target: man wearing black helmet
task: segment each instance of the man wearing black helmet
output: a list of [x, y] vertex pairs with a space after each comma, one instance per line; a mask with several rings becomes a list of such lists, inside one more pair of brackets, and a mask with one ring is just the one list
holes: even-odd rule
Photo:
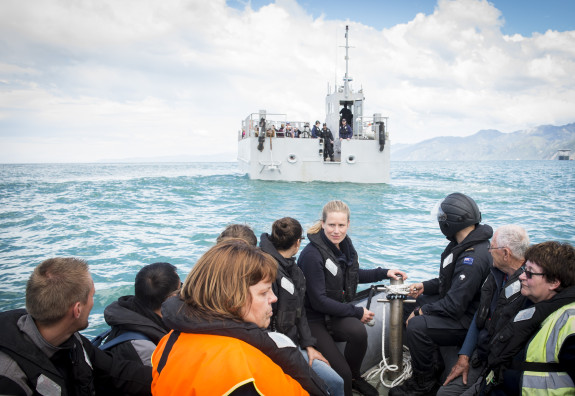
[[489, 251], [489, 240], [494, 232], [489, 225], [480, 224], [481, 214], [477, 205], [473, 199], [461, 193], [454, 193], [449, 195], [436, 206], [437, 218], [441, 230], [450, 242], [441, 255], [441, 265], [438, 278], [410, 285], [410, 296], [417, 299], [417, 305], [407, 319], [405, 344], [409, 347], [412, 360], [413, 376], [399, 387], [391, 388], [390, 396], [407, 395], [411, 396], [435, 394], [443, 365], [436, 362], [441, 359], [438, 350], [440, 346], [460, 345], [463, 341], [479, 303], [481, 285], [488, 274], [492, 264], [492, 257]]

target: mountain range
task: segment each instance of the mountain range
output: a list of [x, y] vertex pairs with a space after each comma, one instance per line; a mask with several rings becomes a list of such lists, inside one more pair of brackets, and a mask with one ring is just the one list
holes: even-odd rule
[[[571, 159], [575, 159], [575, 122], [561, 126], [543, 125], [531, 129], [505, 133], [495, 130], [482, 130], [470, 136], [464, 137], [438, 137], [412, 144], [391, 144], [390, 152], [392, 161], [451, 161], [474, 160], [549, 160], [556, 159], [558, 150], [570, 149]], [[229, 152], [207, 155], [187, 155], [139, 158], [107, 159], [99, 162], [236, 162], [238, 155], [234, 152]]]
[[504, 133], [497, 130], [482, 130], [470, 136], [464, 137], [437, 137], [413, 144], [391, 144], [391, 161], [434, 161], [491, 160], [547, 160], [556, 159], [558, 150], [570, 149], [571, 159], [575, 159], [575, 122], [562, 126], [543, 125], [531, 129], [518, 131], [510, 133]]

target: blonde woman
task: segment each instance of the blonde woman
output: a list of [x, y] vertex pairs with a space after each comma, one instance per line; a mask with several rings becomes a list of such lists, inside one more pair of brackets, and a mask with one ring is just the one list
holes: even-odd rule
[[298, 220], [290, 217], [285, 217], [274, 221], [271, 234], [263, 233], [260, 238], [260, 246], [263, 251], [271, 255], [278, 262], [278, 270], [275, 283], [271, 286], [278, 299], [273, 305], [273, 313], [270, 326], [271, 330], [280, 332], [286, 335], [298, 346], [309, 364], [324, 381], [327, 385], [331, 396], [343, 396], [343, 380], [330, 366], [325, 357], [316, 349], [317, 341], [311, 334], [306, 315], [304, 304], [306, 285], [305, 277], [296, 263], [295, 256], [299, 250], [304, 231]]
[[[377, 390], [361, 378], [360, 368], [367, 349], [367, 332], [364, 325], [374, 317], [374, 313], [364, 308], [354, 306], [353, 301], [358, 283], [373, 283], [400, 275], [407, 280], [407, 276], [404, 272], [394, 269], [389, 270], [380, 268], [365, 270], [359, 268], [358, 255], [347, 233], [350, 222], [350, 209], [343, 201], [329, 201], [322, 210], [322, 219], [308, 230], [307, 236], [310, 242], [299, 255], [298, 264], [306, 278], [306, 291], [305, 306], [311, 334], [317, 339], [317, 348], [329, 362], [331, 366], [344, 380], [345, 395], [352, 395], [352, 388], [365, 395], [378, 395]], [[346, 345], [344, 355], [337, 349], [336, 342], [346, 341]]]

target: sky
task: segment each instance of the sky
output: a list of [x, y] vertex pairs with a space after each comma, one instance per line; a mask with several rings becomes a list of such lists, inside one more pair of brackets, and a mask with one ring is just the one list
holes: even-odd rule
[[39, 0], [32, 3], [19, 0], [0, 1], [0, 163], [49, 163], [86, 162], [182, 156], [204, 159], [223, 154], [234, 161], [241, 120], [263, 108], [269, 113], [284, 113], [289, 120], [312, 121], [325, 118], [325, 96], [330, 85], [341, 84], [344, 72], [345, 25], [349, 25], [350, 56], [349, 69], [355, 89], [363, 88], [365, 98], [364, 115], [379, 113], [390, 118], [388, 128], [392, 144], [413, 143], [440, 136], [468, 136], [487, 128], [509, 133], [542, 125], [562, 125], [575, 122], [575, 0], [354, 0], [251, 0], [120, 0]]

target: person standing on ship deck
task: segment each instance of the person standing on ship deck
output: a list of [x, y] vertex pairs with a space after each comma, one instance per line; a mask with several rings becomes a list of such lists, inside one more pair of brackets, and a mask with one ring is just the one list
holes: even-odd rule
[[319, 138], [321, 137], [320, 122], [318, 119], [312, 129], [311, 134], [312, 138]]
[[349, 110], [346, 103], [343, 108], [340, 111], [341, 118], [346, 120], [348, 125], [352, 125], [353, 121], [353, 115], [350, 109]]
[[[358, 255], [347, 233], [350, 222], [350, 209], [343, 201], [329, 201], [323, 208], [321, 220], [309, 229], [307, 235], [310, 241], [299, 256], [298, 263], [306, 278], [306, 295], [304, 303], [311, 333], [317, 340], [317, 349], [327, 358], [331, 365], [344, 380], [345, 396], [351, 396], [353, 388], [365, 395], [378, 395], [377, 390], [361, 377], [361, 365], [367, 349], [367, 332], [364, 324], [370, 322], [374, 317], [374, 313], [362, 307], [357, 307], [353, 303], [358, 283], [371, 283], [400, 276], [407, 280], [407, 275], [402, 271], [395, 269], [360, 269]], [[344, 354], [337, 349], [336, 342], [346, 342]]]
[[353, 137], [353, 132], [351, 127], [347, 122], [345, 118], [342, 118], [340, 127], [339, 132], [339, 136], [340, 140], [346, 139], [349, 140]]
[[332, 163], [334, 160], [334, 138], [332, 133], [330, 129], [326, 127], [328, 126], [324, 122], [320, 137], [324, 139], [324, 161], [327, 160], [328, 155]]

